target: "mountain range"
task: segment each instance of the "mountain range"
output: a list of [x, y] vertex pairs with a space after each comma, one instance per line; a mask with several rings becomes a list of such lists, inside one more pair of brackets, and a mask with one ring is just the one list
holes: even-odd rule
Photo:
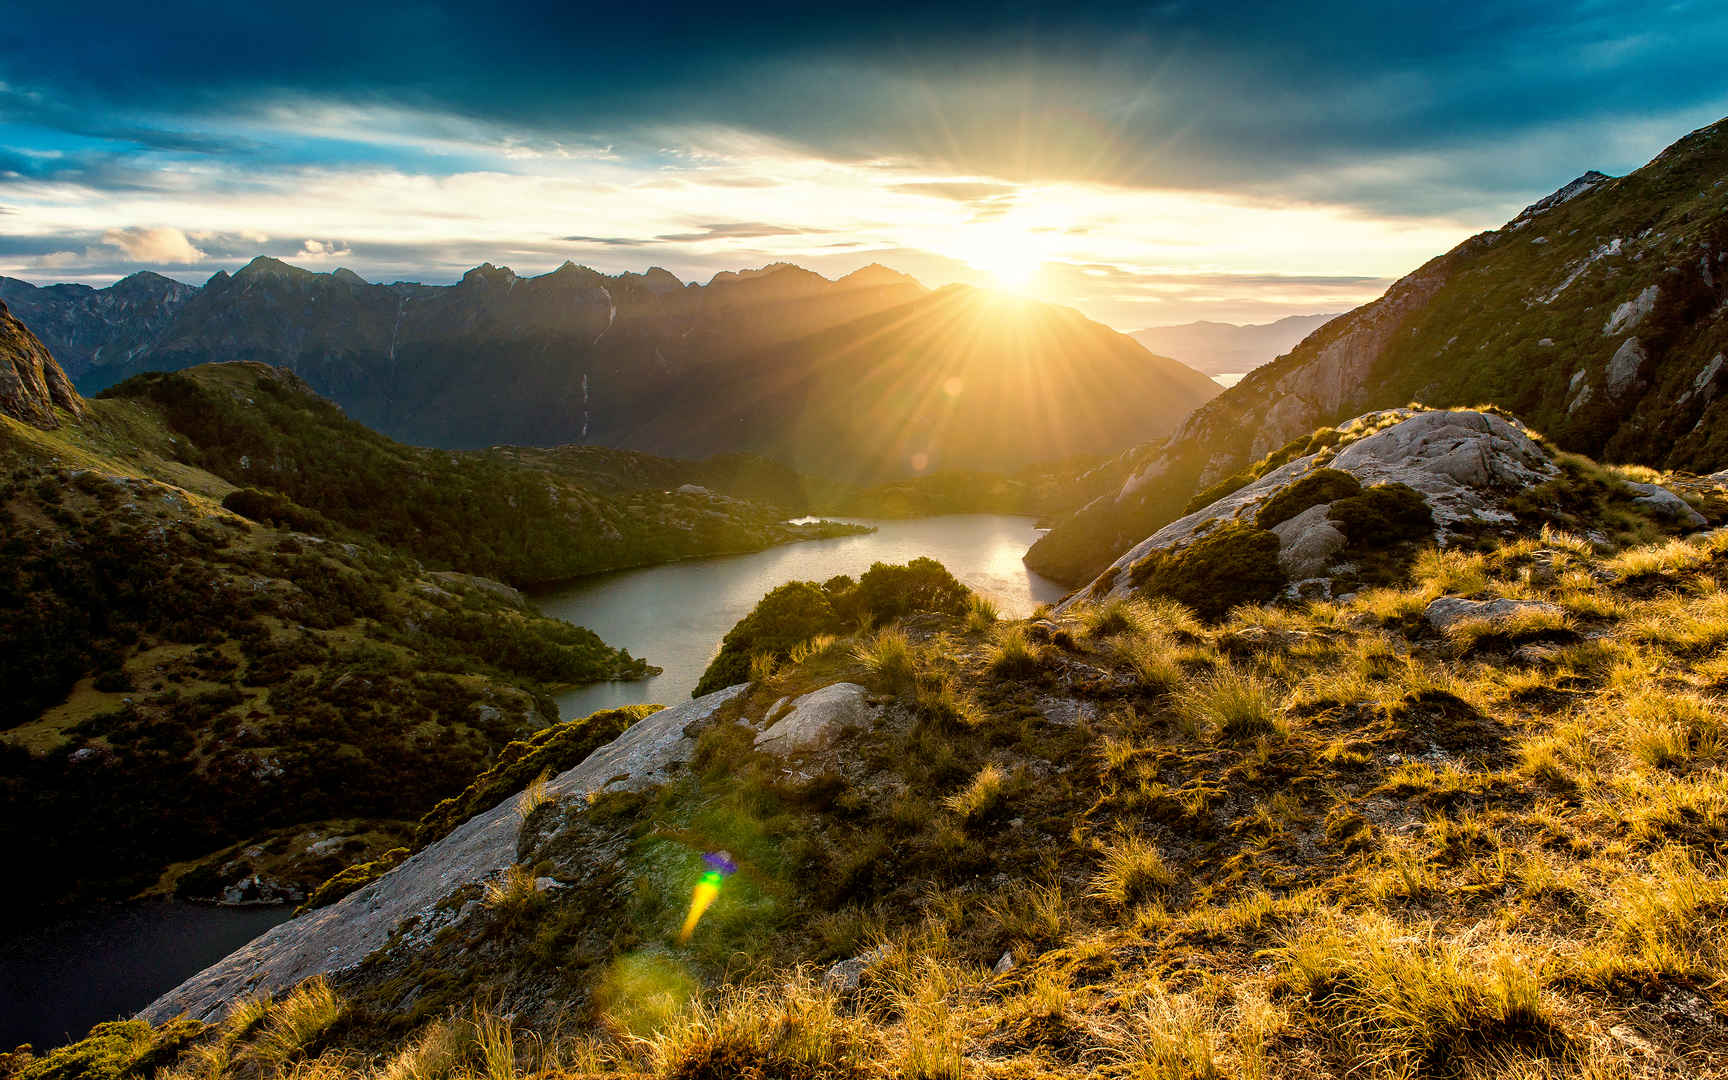
[[1328, 322], [1275, 362], [1262, 366], [1188, 418], [1174, 435], [1132, 450], [1086, 481], [1088, 493], [1109, 489], [1052, 529], [1028, 552], [1027, 563], [1043, 574], [1080, 584], [1165, 523], [1252, 478], [1255, 463], [1272, 455], [1295, 456], [1312, 431], [1362, 413], [1416, 401], [1438, 408], [1492, 403], [1516, 415], [1566, 449], [1614, 461], [1707, 473], [1728, 465], [1728, 211], [1728, 120], [1684, 136], [1645, 166], [1619, 179], [1590, 171], [1523, 211], [1501, 228], [1478, 234], [1399, 280], [1380, 299]]
[[589, 443], [682, 457], [744, 451], [847, 482], [879, 482], [935, 470], [1009, 470], [1084, 454], [1104, 455], [1166, 433], [1218, 390], [1208, 379], [1067, 308], [957, 286], [931, 291], [907, 276], [873, 265], [834, 281], [790, 264], [719, 274], [705, 285], [685, 284], [663, 269], [609, 276], [571, 264], [532, 279], [486, 263], [453, 285], [370, 284], [346, 269], [320, 275], [261, 256], [233, 275], [219, 271], [200, 289], [141, 273], [101, 290], [0, 280], [0, 296], [40, 332], [81, 389], [91, 392], [143, 371], [171, 371], [211, 361], [259, 361], [291, 370], [362, 423], [403, 441], [446, 448]]
[[1271, 323], [1242, 325], [1204, 320], [1183, 324], [1154, 327], [1133, 332], [1129, 335], [1152, 352], [1170, 357], [1209, 376], [1242, 375], [1284, 354], [1315, 330], [1337, 316], [1333, 313], [1284, 317]]

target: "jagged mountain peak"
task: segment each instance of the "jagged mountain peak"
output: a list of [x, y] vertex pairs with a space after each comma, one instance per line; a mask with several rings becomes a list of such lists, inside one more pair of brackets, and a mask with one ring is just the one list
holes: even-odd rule
[[1593, 189], [1600, 184], [1610, 181], [1614, 178], [1595, 170], [1589, 170], [1545, 197], [1529, 205], [1512, 220], [1514, 224], [1524, 222]]

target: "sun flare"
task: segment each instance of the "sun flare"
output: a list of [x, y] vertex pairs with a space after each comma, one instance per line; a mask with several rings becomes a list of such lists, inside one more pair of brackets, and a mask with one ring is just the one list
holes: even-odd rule
[[1023, 229], [970, 227], [959, 241], [950, 247], [954, 256], [975, 269], [989, 275], [992, 284], [999, 289], [1012, 292], [1022, 292], [1031, 288], [1040, 278], [1048, 253], [1042, 239], [1032, 232]]

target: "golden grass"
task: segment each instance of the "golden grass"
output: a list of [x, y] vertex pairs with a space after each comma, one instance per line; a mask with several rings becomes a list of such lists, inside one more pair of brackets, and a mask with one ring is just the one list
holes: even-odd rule
[[1127, 909], [1151, 899], [1167, 890], [1174, 884], [1175, 878], [1155, 844], [1149, 840], [1135, 834], [1126, 834], [1104, 844], [1099, 867], [1091, 882], [1091, 895], [1119, 909]]
[[890, 684], [897, 686], [910, 683], [916, 675], [918, 663], [917, 651], [904, 629], [896, 625], [880, 629], [858, 641], [853, 648], [853, 656], [868, 672]]
[[992, 763], [986, 765], [975, 774], [965, 787], [943, 799], [943, 806], [964, 821], [972, 821], [986, 816], [1000, 806], [1007, 794], [1008, 774], [998, 765]]
[[1187, 684], [1176, 697], [1175, 709], [1186, 730], [1196, 737], [1214, 737], [1232, 741], [1287, 734], [1288, 727], [1282, 717], [1278, 692], [1272, 682], [1253, 670], [1228, 666], [1206, 677]]

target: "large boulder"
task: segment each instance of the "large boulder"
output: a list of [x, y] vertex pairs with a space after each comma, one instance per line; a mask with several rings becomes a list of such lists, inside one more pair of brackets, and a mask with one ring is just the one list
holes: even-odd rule
[[826, 686], [795, 699], [784, 708], [778, 702], [768, 715], [771, 723], [755, 737], [755, 745], [762, 750], [784, 754], [824, 748], [847, 729], [869, 729], [880, 712], [880, 708], [870, 702], [868, 689], [856, 683], [842, 682]]
[[[183, 1012], [196, 1019], [216, 1019], [240, 996], [279, 992], [307, 978], [353, 967], [405, 928], [404, 944], [429, 941], [441, 930], [466, 916], [442, 902], [462, 888], [489, 879], [514, 863], [520, 822], [514, 798], [506, 798], [373, 882], [329, 906], [306, 913], [276, 927], [152, 1002], [139, 1015], [157, 1024]], [[550, 780], [545, 791], [555, 801], [577, 801], [602, 791], [636, 790], [663, 782], [695, 753], [695, 738], [685, 730], [712, 719], [717, 711], [745, 690], [740, 684], [649, 715], [576, 766]]]

